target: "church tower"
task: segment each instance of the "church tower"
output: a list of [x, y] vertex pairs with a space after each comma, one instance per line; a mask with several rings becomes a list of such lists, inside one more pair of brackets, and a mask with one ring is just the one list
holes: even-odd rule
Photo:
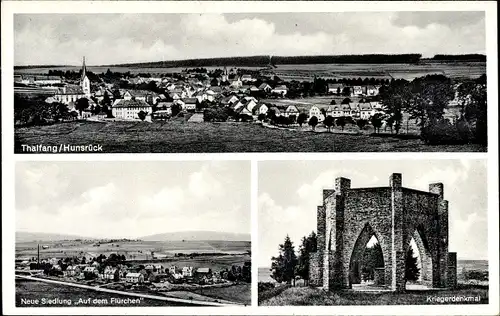
[[82, 74], [81, 79], [81, 85], [83, 92], [84, 93], [86, 97], [90, 97], [91, 94], [90, 89], [90, 81], [87, 76], [86, 73], [86, 68], [85, 59], [85, 55], [83, 58]]

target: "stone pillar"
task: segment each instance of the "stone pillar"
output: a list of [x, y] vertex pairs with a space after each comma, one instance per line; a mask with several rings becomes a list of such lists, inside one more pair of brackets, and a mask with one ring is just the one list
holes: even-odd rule
[[323, 263], [321, 275], [322, 275], [322, 285], [324, 290], [330, 290], [330, 254], [335, 252], [335, 241], [333, 236], [335, 236], [335, 210], [336, 206], [335, 197], [335, 190], [323, 190], [324, 205], [325, 213], [325, 238], [323, 252]]
[[447, 280], [447, 287], [452, 289], [457, 287], [457, 256], [456, 252], [449, 252], [448, 255], [448, 259]]
[[442, 288], [447, 287], [448, 279], [447, 275], [448, 271], [448, 201], [444, 200], [444, 185], [441, 183], [431, 183], [429, 186], [429, 192], [437, 195], [437, 211], [438, 217], [436, 251], [437, 252], [436, 257], [437, 261], [433, 268], [433, 287]]
[[386, 281], [390, 280], [391, 290], [396, 291], [405, 291], [405, 285], [404, 277], [405, 267], [405, 262], [406, 254], [404, 253], [403, 240], [403, 204], [402, 181], [402, 177], [400, 173], [395, 173], [390, 176], [391, 198], [391, 217], [392, 221], [391, 230], [391, 257], [388, 263], [390, 268], [390, 278]]
[[351, 187], [351, 180], [343, 177], [335, 178], [335, 188], [336, 192], [335, 197], [336, 204], [335, 213], [335, 220], [336, 230], [335, 232], [336, 252], [333, 258], [333, 271], [331, 287], [336, 289], [347, 288], [349, 285], [349, 268], [344, 264], [344, 260], [348, 260], [347, 258], [343, 258], [344, 240], [344, 215], [345, 199]]
[[321, 206], [318, 206], [317, 211], [317, 249], [315, 262], [314, 267], [317, 271], [312, 271], [313, 267], [311, 263], [310, 267], [310, 284], [314, 286], [322, 286], [323, 282], [323, 256], [325, 251], [326, 229], [326, 220], [325, 205]]

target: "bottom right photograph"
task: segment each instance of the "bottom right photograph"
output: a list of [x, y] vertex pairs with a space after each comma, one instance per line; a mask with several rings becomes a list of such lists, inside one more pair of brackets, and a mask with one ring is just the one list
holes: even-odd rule
[[455, 304], [488, 304], [488, 207], [487, 159], [340, 160], [260, 161], [258, 166], [258, 301], [260, 306], [341, 305], [432, 305]]

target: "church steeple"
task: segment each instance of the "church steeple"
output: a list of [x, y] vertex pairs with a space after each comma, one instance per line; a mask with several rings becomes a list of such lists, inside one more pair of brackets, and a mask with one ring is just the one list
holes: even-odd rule
[[91, 94], [90, 89], [90, 81], [87, 76], [86, 73], [86, 67], [85, 60], [85, 56], [83, 56], [82, 74], [81, 79], [81, 85], [83, 92], [86, 95], [84, 96], [90, 97]]
[[83, 56], [83, 62], [82, 71], [82, 75], [81, 80], [83, 81], [86, 76], [86, 67], [85, 60], [85, 56]]

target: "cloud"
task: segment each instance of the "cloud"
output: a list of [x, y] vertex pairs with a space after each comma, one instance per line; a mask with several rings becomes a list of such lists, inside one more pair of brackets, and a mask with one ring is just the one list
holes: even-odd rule
[[[95, 237], [138, 237], [152, 234], [188, 230], [209, 230], [248, 233], [250, 229], [250, 170], [248, 161], [225, 161], [223, 162], [141, 162], [140, 166], [135, 162], [99, 162], [95, 163], [75, 162], [54, 163], [50, 162], [24, 162], [16, 164], [16, 229], [20, 231], [47, 232]], [[52, 190], [56, 190], [57, 194], [52, 195]]]

